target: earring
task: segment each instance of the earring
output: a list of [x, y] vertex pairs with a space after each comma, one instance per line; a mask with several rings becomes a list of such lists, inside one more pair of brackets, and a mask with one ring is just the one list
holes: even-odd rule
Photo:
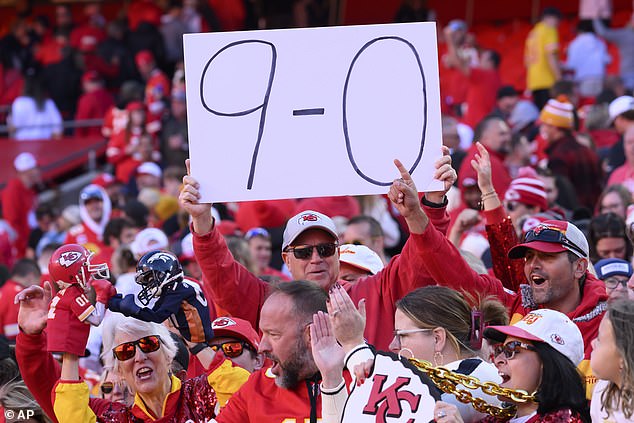
[[444, 358], [441, 352], [439, 351], [438, 351], [434, 353], [434, 355], [433, 359], [435, 367], [442, 366], [444, 363]]
[[[412, 350], [408, 348], [401, 348], [401, 349], [398, 354], [399, 359], [403, 358], [403, 352], [409, 352], [410, 357], [408, 358], [414, 358], [414, 355]], [[405, 358], [407, 358], [406, 356]]]

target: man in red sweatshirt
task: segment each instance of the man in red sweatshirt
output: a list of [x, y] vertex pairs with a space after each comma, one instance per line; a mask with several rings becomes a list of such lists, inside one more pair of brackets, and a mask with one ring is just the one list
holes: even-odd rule
[[[511, 285], [519, 287], [518, 293], [505, 288], [500, 280], [487, 274], [481, 275], [472, 270], [449, 240], [424, 218], [424, 229], [421, 236], [423, 248], [422, 255], [427, 271], [438, 284], [476, 295], [483, 298], [489, 295], [497, 296], [507, 307], [511, 315], [511, 323], [517, 322], [530, 311], [539, 308], [549, 308], [566, 314], [579, 328], [583, 336], [585, 345], [584, 358], [578, 368], [586, 378], [587, 395], [589, 399], [596, 379], [591, 372], [589, 359], [592, 348], [591, 341], [597, 336], [599, 324], [607, 308], [607, 296], [604, 284], [588, 271], [589, 244], [582, 232], [573, 224], [567, 221], [551, 220], [542, 222], [525, 235], [524, 242], [504, 252], [510, 259], [523, 259], [524, 275], [521, 281], [513, 280]], [[496, 211], [498, 215], [504, 213], [500, 206]], [[510, 218], [503, 221], [509, 227]]]
[[[366, 339], [380, 349], [386, 350], [393, 337], [395, 302], [410, 291], [424, 285], [435, 284], [426, 271], [421, 253], [423, 246], [419, 240], [422, 229], [420, 225], [426, 216], [413, 181], [404, 167], [398, 162], [397, 166], [402, 178], [394, 181], [387, 195], [409, 226], [410, 236], [400, 255], [393, 257], [383, 270], [374, 275], [363, 278], [353, 285], [342, 283], [355, 303], [365, 298], [368, 318], [365, 333]], [[255, 276], [234, 260], [211, 215], [211, 204], [199, 204], [199, 184], [193, 177], [185, 176], [179, 204], [192, 216], [192, 232], [194, 236], [194, 252], [203, 272], [203, 281], [212, 293], [212, 301], [232, 315], [249, 321], [256, 330], [260, 328], [260, 313], [267, 294], [268, 284]], [[289, 219], [283, 236], [282, 257], [294, 280], [307, 280], [318, 283], [325, 291], [333, 286], [339, 277], [339, 254], [336, 227], [330, 218], [318, 212], [307, 210]], [[435, 176], [443, 182], [445, 190], [426, 194], [421, 202], [440, 231], [446, 231], [448, 220], [444, 207], [447, 201], [444, 195], [456, 178], [455, 172], [452, 168], [448, 149], [443, 146], [443, 155], [436, 163]]]
[[41, 183], [41, 174], [36, 159], [31, 153], [23, 152], [18, 155], [14, 161], [14, 167], [18, 175], [10, 180], [2, 193], [3, 214], [5, 219], [11, 226], [18, 235], [15, 244], [18, 258], [24, 257], [27, 247], [27, 243], [31, 229], [29, 223], [30, 218], [35, 223], [35, 217], [34, 212], [36, 205], [36, 194], [35, 187]]

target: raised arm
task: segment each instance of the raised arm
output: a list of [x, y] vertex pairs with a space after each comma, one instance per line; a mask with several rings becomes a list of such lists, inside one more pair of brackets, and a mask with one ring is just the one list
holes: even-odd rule
[[186, 160], [188, 175], [183, 178], [183, 189], [179, 197], [180, 205], [191, 215], [194, 251], [203, 274], [202, 283], [206, 285], [212, 297], [212, 301], [230, 314], [248, 321], [258, 330], [259, 316], [260, 309], [264, 301], [267, 289], [267, 284], [258, 278], [234, 260], [221, 234], [215, 229], [213, 219], [211, 215], [211, 204], [199, 203], [200, 195], [199, 189], [200, 185], [189, 173], [189, 160]]

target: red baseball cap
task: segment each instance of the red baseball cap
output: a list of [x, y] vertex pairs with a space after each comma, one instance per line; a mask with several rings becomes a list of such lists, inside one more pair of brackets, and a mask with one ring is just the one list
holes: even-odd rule
[[214, 337], [229, 337], [241, 339], [247, 342], [258, 352], [259, 347], [260, 337], [248, 321], [238, 318], [225, 316], [227, 317], [219, 317], [212, 322], [212, 328], [214, 333]]
[[139, 67], [144, 66], [146, 65], [154, 62], [154, 57], [152, 53], [148, 50], [142, 50], [137, 53], [135, 57], [135, 62], [138, 68]]
[[128, 103], [126, 107], [126, 109], [128, 112], [140, 110], [145, 110], [145, 106], [142, 102], [138, 101], [133, 101], [129, 103]]
[[97, 71], [92, 70], [85, 72], [82, 76], [82, 82], [97, 82], [101, 79]]
[[93, 179], [92, 184], [100, 186], [104, 188], [110, 187], [111, 186], [118, 182], [113, 175], [112, 175], [108, 173], [101, 173]]

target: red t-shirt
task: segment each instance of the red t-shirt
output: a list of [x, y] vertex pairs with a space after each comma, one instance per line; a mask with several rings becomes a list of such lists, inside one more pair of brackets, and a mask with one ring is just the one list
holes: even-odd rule
[[500, 79], [498, 71], [478, 68], [471, 68], [468, 80], [468, 87], [466, 97], [466, 101], [467, 109], [463, 119], [464, 123], [468, 125], [474, 129], [478, 123], [494, 109], [496, 101], [497, 90], [500, 86]]
[[85, 349], [90, 330], [90, 325], [86, 320], [95, 309], [86, 296], [83, 290], [78, 285], [74, 284], [64, 290], [58, 292], [51, 302], [47, 322], [47, 350], [50, 352], [66, 352], [81, 356], [85, 355]]
[[18, 334], [18, 318], [19, 304], [14, 304], [14, 297], [25, 288], [22, 285], [10, 279], [0, 288], [0, 335], [4, 335], [8, 340], [14, 340]]

